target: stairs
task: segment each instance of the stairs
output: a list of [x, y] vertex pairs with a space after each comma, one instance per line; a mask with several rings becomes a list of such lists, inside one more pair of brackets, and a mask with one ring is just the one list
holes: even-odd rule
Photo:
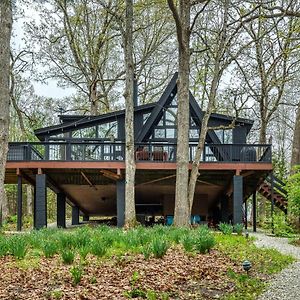
[[[281, 180], [274, 176], [274, 180], [273, 185], [274, 189], [273, 190], [273, 197], [274, 205], [280, 209], [286, 214], [287, 214], [287, 203], [288, 205], [287, 196], [287, 192], [285, 189], [285, 185]], [[257, 190], [261, 195], [267, 199], [267, 200], [272, 201], [271, 182], [271, 178], [267, 177], [265, 181], [259, 186]]]

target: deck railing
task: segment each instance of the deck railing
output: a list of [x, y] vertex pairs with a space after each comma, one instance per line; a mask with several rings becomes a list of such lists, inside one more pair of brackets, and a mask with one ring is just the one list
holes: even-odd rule
[[[9, 143], [8, 161], [124, 161], [125, 155], [125, 142], [106, 142], [100, 141], [81, 142], [71, 141], [69, 142], [41, 142], [19, 143]], [[271, 162], [272, 157], [271, 150], [271, 145], [255, 144], [206, 144], [201, 157], [201, 161], [208, 162]], [[135, 157], [136, 161], [147, 161], [176, 162], [176, 144], [166, 143], [143, 143], [135, 144]], [[189, 160], [193, 161], [198, 145], [190, 143], [189, 148]]]

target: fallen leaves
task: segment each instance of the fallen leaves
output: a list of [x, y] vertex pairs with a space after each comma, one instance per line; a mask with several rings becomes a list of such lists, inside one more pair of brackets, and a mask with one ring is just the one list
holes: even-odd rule
[[[97, 300], [127, 299], [123, 294], [132, 289], [131, 279], [134, 272], [138, 272], [139, 276], [135, 286], [145, 291], [151, 290], [160, 293], [168, 293], [172, 299], [218, 299], [226, 292], [231, 292], [234, 288], [232, 281], [226, 274], [229, 269], [239, 272], [237, 266], [227, 257], [215, 250], [207, 254], [187, 254], [179, 247], [169, 249], [162, 259], [152, 258], [146, 261], [143, 255], [127, 255], [100, 261], [96, 257], [89, 255], [83, 265], [83, 276], [78, 286], [73, 286], [70, 271], [70, 266], [63, 265], [58, 255], [50, 259], [40, 258], [39, 264], [29, 268], [20, 268], [12, 257], [1, 258], [0, 279], [0, 299], [6, 300], [11, 299], [56, 299]], [[79, 257], [74, 264], [79, 264]]]

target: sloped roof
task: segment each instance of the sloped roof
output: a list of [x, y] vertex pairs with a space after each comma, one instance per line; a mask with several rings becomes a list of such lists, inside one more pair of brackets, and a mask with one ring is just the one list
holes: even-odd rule
[[[72, 115], [60, 115], [60, 119], [63, 123], [52, 126], [42, 128], [35, 130], [35, 134], [40, 140], [44, 140], [46, 136], [55, 135], [74, 130], [89, 127], [99, 123], [108, 122], [125, 116], [125, 109], [116, 111], [96, 116]], [[171, 103], [177, 92], [177, 83], [178, 73], [175, 73], [160, 98], [159, 101], [147, 104], [137, 106], [133, 109], [137, 113], [142, 111], [146, 113], [151, 112], [150, 116], [137, 136], [137, 142], [141, 142], [151, 135], [150, 131], [154, 124], [158, 122], [163, 112], [163, 108], [167, 106]], [[195, 119], [196, 124], [200, 126], [204, 113], [199, 106], [193, 95], [190, 92], [190, 110], [192, 115], [197, 117]], [[210, 115], [210, 120], [214, 119], [227, 121], [227, 123], [233, 120], [233, 117], [216, 113]], [[248, 119], [238, 118], [235, 123], [244, 123], [247, 127], [248, 133], [253, 125], [253, 121]], [[217, 143], [219, 140], [217, 136], [213, 131], [209, 131], [208, 136], [212, 142]]]

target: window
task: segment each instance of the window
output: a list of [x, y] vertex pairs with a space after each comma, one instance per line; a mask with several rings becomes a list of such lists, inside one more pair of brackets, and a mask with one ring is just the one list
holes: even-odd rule
[[152, 113], [145, 113], [147, 114], [143, 114], [143, 125], [146, 123], [151, 114]]
[[174, 128], [166, 128], [166, 138], [176, 138], [176, 129]]
[[221, 143], [226, 144], [231, 144], [232, 142], [232, 130], [230, 129], [222, 129], [220, 130], [215, 130], [216, 135], [217, 135], [220, 140]]
[[87, 127], [89, 128], [85, 128], [79, 129], [77, 130], [72, 132], [72, 137], [75, 138], [96, 138], [96, 127]]
[[189, 134], [189, 138], [194, 139], [198, 139], [199, 137], [199, 130], [197, 129], [190, 129]]
[[118, 125], [117, 121], [113, 121], [113, 122], [106, 123], [99, 125], [98, 126], [98, 137], [101, 138], [112, 138], [110, 137], [117, 138], [118, 136]]
[[154, 137], [157, 138], [165, 138], [165, 129], [163, 129], [155, 128], [154, 133]]
[[166, 112], [165, 113], [165, 125], [172, 126], [176, 126], [177, 120], [177, 109], [175, 108], [168, 108]]

